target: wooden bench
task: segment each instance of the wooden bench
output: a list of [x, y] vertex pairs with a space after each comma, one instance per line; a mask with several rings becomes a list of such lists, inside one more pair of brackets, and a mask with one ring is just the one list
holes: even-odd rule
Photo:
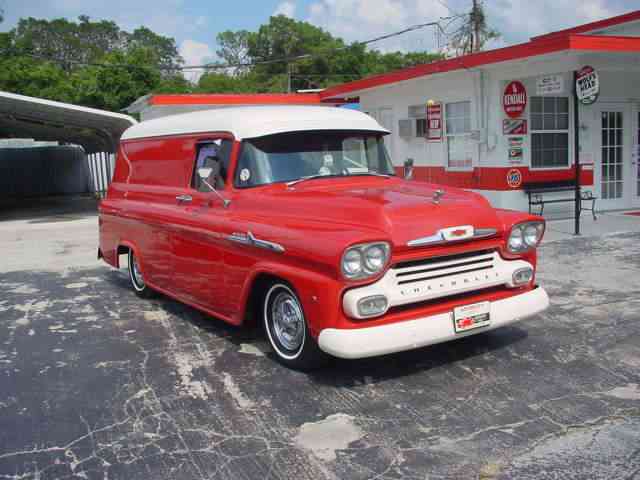
[[[529, 213], [532, 213], [532, 207], [535, 205], [540, 206], [539, 215], [543, 215], [545, 204], [569, 202], [575, 202], [575, 183], [572, 181], [552, 181], [550, 182], [535, 182], [523, 183], [524, 191], [528, 195]], [[594, 220], [597, 220], [595, 209], [597, 197], [593, 195], [592, 190], [582, 190], [579, 208], [579, 216], [582, 210], [590, 210]], [[554, 193], [571, 191], [572, 195], [560, 198], [545, 199], [545, 194]], [[584, 201], [591, 201], [591, 208], [583, 207]]]

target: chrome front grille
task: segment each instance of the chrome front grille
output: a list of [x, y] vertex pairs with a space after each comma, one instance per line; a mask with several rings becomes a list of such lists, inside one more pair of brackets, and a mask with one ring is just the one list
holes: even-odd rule
[[448, 277], [453, 275], [478, 272], [479, 278], [487, 275], [494, 267], [494, 250], [486, 250], [479, 252], [471, 252], [457, 255], [427, 259], [409, 262], [404, 262], [394, 266], [396, 279], [399, 286], [427, 280], [431, 280]]
[[393, 276], [396, 288], [401, 297], [405, 299], [425, 296], [434, 297], [449, 295], [455, 292], [468, 291], [485, 288], [499, 283], [502, 276], [496, 267], [498, 257], [495, 250], [484, 250], [398, 263], [392, 267]]

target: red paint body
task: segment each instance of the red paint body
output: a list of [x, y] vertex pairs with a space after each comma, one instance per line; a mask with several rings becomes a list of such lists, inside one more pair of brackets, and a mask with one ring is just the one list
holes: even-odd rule
[[[496, 288], [478, 293], [393, 309], [383, 316], [367, 320], [356, 320], [344, 315], [341, 296], [350, 288], [376, 282], [384, 273], [364, 281], [350, 281], [343, 278], [340, 269], [341, 256], [349, 245], [366, 242], [387, 241], [392, 245], [391, 263], [494, 248], [506, 259], [522, 258], [536, 266], [536, 250], [519, 255], [507, 253], [505, 240], [513, 224], [542, 218], [518, 212], [494, 209], [478, 194], [448, 187], [439, 204], [432, 203], [433, 193], [441, 186], [424, 182], [412, 182], [397, 178], [361, 177], [325, 179], [301, 183], [290, 189], [281, 183], [245, 189], [236, 189], [229, 180], [220, 193], [231, 202], [227, 209], [213, 193], [200, 193], [190, 187], [198, 141], [229, 136], [225, 134], [208, 133], [123, 141], [118, 151], [114, 179], [100, 207], [100, 251], [106, 262], [118, 268], [118, 247], [125, 246], [134, 250], [147, 284], [157, 290], [233, 324], [241, 324], [245, 320], [249, 295], [258, 276], [265, 274], [281, 277], [293, 286], [301, 300], [312, 335], [316, 337], [323, 328], [359, 328], [407, 320], [448, 311], [459, 305], [506, 298], [534, 288], [533, 284], [517, 289]], [[409, 240], [433, 234], [442, 228], [472, 224], [476, 229], [495, 228], [499, 232], [494, 237], [419, 248], [405, 246]], [[231, 242], [226, 236], [248, 230], [258, 237], [283, 245], [287, 251], [280, 253]], [[233, 178], [241, 143], [235, 142], [232, 151], [228, 178]], [[194, 200], [188, 204], [177, 203], [175, 196], [188, 193]]]

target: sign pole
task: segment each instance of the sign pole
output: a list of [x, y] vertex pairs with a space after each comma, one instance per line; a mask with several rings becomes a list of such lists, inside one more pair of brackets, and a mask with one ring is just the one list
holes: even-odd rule
[[574, 235], [580, 235], [581, 194], [581, 188], [580, 184], [581, 168], [579, 157], [580, 142], [579, 137], [580, 130], [579, 121], [579, 104], [577, 87], [578, 71], [574, 71], [574, 119], [574, 144], [575, 178], [575, 215]]

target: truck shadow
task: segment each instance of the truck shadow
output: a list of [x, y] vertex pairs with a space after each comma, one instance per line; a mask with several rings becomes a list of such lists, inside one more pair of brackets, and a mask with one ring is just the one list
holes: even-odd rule
[[308, 373], [315, 381], [324, 385], [335, 387], [351, 387], [364, 384], [375, 384], [387, 380], [405, 377], [446, 366], [450, 366], [459, 363], [471, 361], [475, 358], [485, 357], [493, 352], [497, 352], [514, 345], [528, 337], [527, 331], [518, 327], [509, 326], [440, 344], [423, 347], [413, 350], [381, 356], [355, 360], [333, 359], [327, 368]]
[[[334, 358], [323, 368], [305, 373], [312, 382], [338, 388], [377, 383], [421, 373], [444, 366], [448, 366], [486, 356], [516, 344], [529, 337], [526, 330], [516, 326], [509, 326], [441, 344], [423, 347], [418, 349], [365, 359], [349, 360]], [[273, 363], [273, 368], [288, 369], [278, 364], [275, 356], [268, 346], [261, 328], [253, 326], [234, 326], [159, 293], [153, 303], [168, 313], [214, 337], [223, 339], [233, 345], [226, 353], [239, 356], [237, 362], [247, 361], [246, 356], [238, 352], [242, 344], [252, 344], [262, 351], [267, 360]], [[106, 276], [109, 283], [119, 290], [126, 290], [132, 295], [126, 270], [113, 270]]]

